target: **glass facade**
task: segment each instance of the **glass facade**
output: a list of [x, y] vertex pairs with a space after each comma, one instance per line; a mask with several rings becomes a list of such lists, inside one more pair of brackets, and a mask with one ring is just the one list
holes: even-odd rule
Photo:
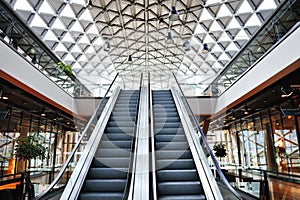
[[[242, 190], [252, 193], [258, 197], [261, 197], [263, 181], [270, 178], [294, 182], [299, 182], [298, 177], [300, 170], [300, 165], [299, 142], [300, 137], [299, 130], [299, 123], [300, 117], [295, 113], [292, 115], [286, 115], [283, 110], [288, 107], [290, 108], [300, 104], [298, 99], [293, 99], [275, 106], [254, 112], [243, 117], [224, 124], [216, 123], [217, 120], [211, 122], [210, 128], [208, 135], [214, 135], [214, 141], [211, 141], [211, 144], [218, 143], [226, 144], [227, 156], [221, 159], [220, 166], [224, 168], [226, 174], [228, 171], [235, 174], [235, 178], [232, 184]], [[246, 178], [250, 178], [252, 181], [245, 181]], [[264, 172], [268, 175], [264, 177]]]
[[3, 108], [7, 108], [8, 114], [2, 116], [0, 120], [0, 172], [2, 176], [15, 174], [24, 172], [25, 166], [22, 162], [15, 157], [16, 140], [19, 138], [23, 138], [29, 135], [34, 135], [39, 137], [39, 140], [42, 145], [47, 148], [45, 159], [32, 159], [30, 163], [30, 171], [35, 171], [48, 173], [57, 171], [61, 167], [80, 135], [75, 129], [66, 123], [62, 123], [59, 118], [55, 119], [50, 119], [45, 116], [41, 116], [35, 113], [30, 113], [29, 111], [20, 109], [4, 103], [5, 102], [0, 102], [0, 107], [3, 113]]

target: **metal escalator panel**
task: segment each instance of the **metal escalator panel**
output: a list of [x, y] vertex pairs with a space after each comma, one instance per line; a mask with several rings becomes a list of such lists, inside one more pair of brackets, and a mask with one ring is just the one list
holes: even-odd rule
[[133, 140], [134, 123], [138, 98], [138, 90], [122, 90], [118, 98], [98, 147], [80, 192], [79, 198], [84, 200], [103, 199], [118, 200], [123, 198], [124, 192], [126, 185], [130, 159], [131, 147]]
[[200, 200], [202, 199], [206, 199], [204, 191], [195, 165], [180, 119], [176, 106], [171, 93], [169, 90], [161, 90], [152, 92], [153, 102], [154, 124], [154, 133], [156, 165], [157, 193], [157, 198], [162, 200], [189, 199], [189, 200], [196, 199]]

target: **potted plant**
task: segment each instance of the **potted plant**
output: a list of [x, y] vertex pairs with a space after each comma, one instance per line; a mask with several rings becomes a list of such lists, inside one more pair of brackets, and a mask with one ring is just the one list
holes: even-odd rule
[[69, 76], [73, 75], [72, 74], [72, 66], [66, 64], [62, 62], [58, 62], [57, 65]]
[[[34, 196], [34, 190], [31, 183], [30, 178], [30, 173], [27, 172], [27, 168], [30, 168], [30, 163], [31, 159], [41, 158], [42, 159], [46, 158], [46, 154], [47, 148], [42, 145], [43, 137], [41, 136], [37, 133], [33, 133], [33, 134], [23, 138], [18, 138], [16, 141], [15, 154], [18, 159], [22, 160], [22, 158], [25, 162], [25, 173], [23, 173], [25, 182], [26, 183], [25, 188], [25, 193], [28, 193], [29, 197], [31, 200]], [[26, 169], [26, 165], [27, 163], [27, 167]]]
[[215, 156], [219, 158], [221, 162], [221, 158], [225, 157], [227, 154], [225, 146], [225, 144], [221, 143], [215, 143], [213, 147], [213, 149], [215, 152]]

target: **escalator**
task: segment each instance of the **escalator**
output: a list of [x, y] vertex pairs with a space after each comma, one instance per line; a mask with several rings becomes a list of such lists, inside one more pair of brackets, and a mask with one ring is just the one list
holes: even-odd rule
[[154, 140], [156, 163], [157, 197], [162, 200], [187, 199], [191, 200], [194, 199], [206, 199], [205, 193], [198, 174], [192, 154], [190, 150], [188, 142], [183, 129], [177, 109], [170, 90], [162, 90], [156, 91], [155, 89], [152, 93], [153, 106], [154, 124]]
[[127, 181], [127, 177], [129, 170], [129, 168], [131, 149], [134, 137], [133, 138], [136, 111], [138, 99], [138, 90], [121, 90], [115, 105], [95, 154], [79, 195], [79, 199], [87, 200], [100, 199], [122, 199], [123, 197]]

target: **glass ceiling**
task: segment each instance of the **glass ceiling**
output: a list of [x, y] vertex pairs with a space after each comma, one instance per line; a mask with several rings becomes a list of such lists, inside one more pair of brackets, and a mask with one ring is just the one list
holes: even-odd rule
[[[92, 0], [95, 7], [91, 10], [87, 9], [88, 0], [6, 0], [17, 13], [57, 56], [66, 63], [73, 66], [72, 70], [76, 77], [92, 91], [97, 91], [101, 86], [109, 84], [118, 71], [124, 83], [138, 80], [141, 72], [146, 73], [150, 72], [152, 85], [155, 88], [167, 88], [173, 71], [182, 84], [189, 85], [189, 95], [202, 95], [204, 91], [214, 79], [224, 68], [274, 10], [278, 7], [280, 1], [276, 0], [191, 0], [184, 1], [178, 0], [155, 1], [151, 0]], [[173, 5], [178, 10], [180, 19], [176, 21], [169, 21], [170, 10]], [[173, 43], [166, 42], [168, 31], [172, 33]], [[190, 42], [191, 47], [188, 51], [183, 45], [186, 41]], [[203, 52], [204, 43], [209, 47], [208, 53]], [[132, 63], [128, 63], [128, 55], [132, 55]], [[158, 23], [163, 18], [163, 24]]]

